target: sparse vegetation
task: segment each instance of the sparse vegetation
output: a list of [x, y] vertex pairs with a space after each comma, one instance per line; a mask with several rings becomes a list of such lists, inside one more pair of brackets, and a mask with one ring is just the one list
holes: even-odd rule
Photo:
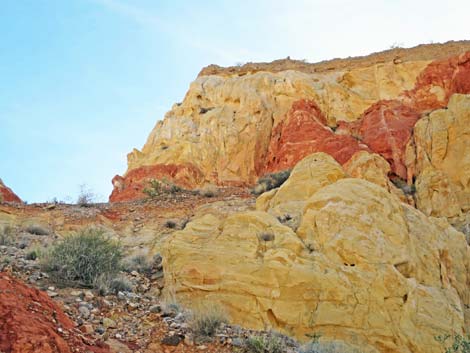
[[122, 247], [116, 242], [107, 237], [103, 230], [96, 228], [88, 228], [65, 238], [52, 247], [50, 251], [45, 254], [42, 262], [43, 268], [59, 285], [71, 284], [86, 287], [93, 287], [98, 277], [102, 276], [115, 274], [119, 269], [122, 256]]
[[25, 258], [27, 260], [36, 260], [40, 257], [43, 252], [43, 250], [38, 247], [36, 247], [30, 250], [26, 253]]
[[395, 177], [390, 178], [391, 182], [398, 188], [402, 190], [405, 195], [414, 195], [416, 192], [416, 188], [414, 184], [408, 185], [407, 182], [399, 177], [395, 176]]
[[246, 339], [243, 346], [243, 353], [283, 353], [287, 351], [287, 348], [281, 337], [279, 337], [276, 335], [271, 335], [267, 336], [253, 336]]
[[391, 44], [389, 48], [392, 49], [398, 49], [403, 48], [403, 43], [399, 42], [393, 42], [395, 43]]
[[259, 239], [265, 242], [272, 241], [275, 239], [275, 235], [271, 233], [265, 232], [259, 235]]
[[199, 195], [209, 198], [214, 197], [218, 194], [218, 188], [214, 185], [210, 184], [206, 184], [208, 185], [204, 185], [201, 189], [198, 190]]
[[153, 263], [149, 260], [145, 254], [136, 254], [136, 255], [129, 257], [123, 260], [122, 267], [125, 272], [129, 272], [136, 271], [143, 274], [148, 274], [152, 271]]
[[27, 226], [25, 230], [29, 233], [35, 235], [49, 235], [50, 233], [50, 231], [44, 227], [36, 224], [32, 224], [32, 225]]
[[87, 207], [92, 203], [93, 203], [96, 197], [96, 196], [90, 188], [88, 188], [86, 184], [83, 184], [79, 186], [80, 189], [79, 194], [77, 200], [77, 205], [81, 206], [82, 207]]
[[121, 275], [116, 277], [108, 275], [101, 275], [95, 280], [94, 287], [98, 290], [99, 294], [103, 296], [107, 295], [111, 293], [116, 294], [119, 292], [131, 292], [134, 287], [132, 283], [126, 277]]
[[300, 348], [299, 353], [361, 353], [357, 350], [349, 347], [342, 342], [338, 341], [324, 342], [313, 341]]
[[[452, 335], [446, 334], [444, 335], [436, 336], [435, 339], [439, 342], [445, 347], [443, 353], [470, 353], [470, 335], [463, 336], [461, 335]], [[449, 339], [452, 339], [452, 342], [447, 343]], [[450, 343], [450, 346], [447, 345]]]
[[291, 215], [293, 214], [285, 214], [277, 217], [280, 223], [281, 223], [289, 227], [290, 227], [295, 233], [300, 225], [301, 216], [297, 214]]
[[147, 195], [148, 197], [152, 199], [156, 198], [165, 194], [174, 194], [183, 190], [180, 187], [172, 183], [165, 179], [162, 180], [152, 179], [149, 182], [147, 187], [143, 189], [143, 193]]
[[9, 225], [4, 225], [0, 230], [0, 245], [7, 246], [12, 245], [14, 241], [14, 234], [13, 236], [14, 231], [13, 227], [12, 227]]
[[177, 225], [175, 221], [171, 220], [167, 220], [164, 225], [166, 226], [164, 227], [171, 229], [175, 229]]
[[195, 308], [192, 312], [192, 316], [190, 324], [194, 334], [198, 337], [213, 337], [220, 325], [227, 322], [227, 319], [225, 314], [219, 306], [210, 304], [212, 305], [206, 305]]
[[275, 173], [270, 173], [265, 175], [258, 179], [257, 183], [252, 190], [252, 194], [259, 195], [265, 192], [281, 186], [290, 176], [291, 170], [285, 170]]

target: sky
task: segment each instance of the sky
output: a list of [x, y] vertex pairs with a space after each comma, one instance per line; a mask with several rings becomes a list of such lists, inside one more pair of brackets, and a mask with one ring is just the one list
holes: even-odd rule
[[201, 68], [210, 64], [228, 66], [251, 61], [267, 61], [288, 57], [314, 62], [327, 59], [360, 55], [387, 49], [394, 45], [408, 47], [424, 43], [470, 39], [468, 20], [470, 0], [439, 1], [431, 0], [328, 0], [250, 0], [225, 1], [141, 0], [2, 0], [0, 6], [0, 178], [24, 200], [30, 202], [42, 202], [54, 199], [75, 202], [82, 183], [95, 193], [98, 201], [106, 201], [112, 189], [111, 180], [115, 174], [123, 174], [126, 169], [126, 155], [134, 148], [141, 148], [151, 130], [175, 102], [180, 102]]

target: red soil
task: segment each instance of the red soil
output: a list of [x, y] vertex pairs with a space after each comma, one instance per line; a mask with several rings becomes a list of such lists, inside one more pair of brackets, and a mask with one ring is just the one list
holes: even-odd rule
[[61, 308], [45, 293], [30, 287], [4, 273], [0, 273], [0, 351], [6, 353], [60, 353], [85, 352], [106, 353], [110, 352], [106, 345], [95, 345], [78, 331], [74, 329], [75, 325], [63, 312]]

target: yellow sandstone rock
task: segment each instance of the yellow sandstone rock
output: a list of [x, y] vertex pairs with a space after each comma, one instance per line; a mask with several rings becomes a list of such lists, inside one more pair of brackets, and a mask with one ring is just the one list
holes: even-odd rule
[[[183, 230], [173, 233], [164, 245], [163, 253], [166, 288], [173, 291], [183, 303], [194, 304], [203, 301], [219, 303], [227, 310], [233, 322], [257, 329], [275, 329], [307, 341], [307, 334], [320, 333], [325, 340], [340, 340], [358, 347], [361, 352], [388, 353], [442, 353], [442, 347], [433, 337], [445, 333], [463, 333], [468, 324], [470, 251], [463, 234], [455, 230], [443, 219], [429, 218], [414, 208], [401, 202], [399, 198], [383, 187], [362, 179], [348, 178], [336, 162], [318, 153], [301, 160], [290, 177], [307, 186], [303, 195], [290, 179], [277, 190], [271, 191], [257, 206], [259, 211], [244, 211], [229, 215], [213, 212], [197, 217]], [[272, 210], [287, 203], [300, 214], [300, 225], [296, 232], [271, 215]], [[316, 162], [323, 168], [314, 168]], [[291, 198], [287, 192], [291, 187]]]
[[407, 156], [408, 162], [414, 170], [417, 176], [416, 185], [416, 191], [417, 207], [426, 214], [434, 216], [456, 217], [470, 209], [470, 95], [455, 94], [451, 98], [447, 108], [435, 111], [418, 121], [414, 129], [414, 136], [408, 147]]
[[164, 120], [157, 123], [141, 152], [135, 149], [128, 156], [128, 171], [144, 166], [173, 164], [178, 165], [191, 164], [201, 171], [205, 179], [201, 183], [208, 182], [219, 184], [251, 184], [255, 182], [267, 152], [273, 127], [283, 120], [294, 102], [300, 99], [310, 99], [316, 102], [325, 115], [330, 126], [336, 126], [338, 121], [353, 121], [359, 118], [365, 109], [381, 99], [393, 99], [405, 90], [413, 88], [417, 76], [431, 61], [419, 60], [395, 64], [391, 62], [376, 64], [365, 67], [318, 73], [309, 73], [291, 70], [276, 72], [262, 71], [242, 76], [234, 75], [204, 75], [197, 78], [191, 85], [182, 103], [176, 104], [166, 115]]
[[391, 168], [388, 162], [381, 156], [375, 153], [370, 153], [366, 151], [359, 151], [353, 155], [349, 161], [344, 164], [345, 171], [352, 177], [367, 180], [386, 189], [391, 193], [399, 197], [403, 201], [413, 205], [413, 199], [405, 196], [403, 192], [393, 185], [388, 176], [391, 171]]

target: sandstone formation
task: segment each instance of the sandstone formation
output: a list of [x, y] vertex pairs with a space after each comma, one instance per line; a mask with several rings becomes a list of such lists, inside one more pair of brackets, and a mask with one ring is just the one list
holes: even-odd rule
[[85, 343], [87, 338], [74, 328], [75, 324], [66, 316], [58, 305], [43, 292], [29, 287], [5, 273], [0, 273], [0, 351], [12, 353], [70, 353], [75, 352], [84, 353], [88, 352], [103, 353], [111, 352], [105, 345], [97, 346]]
[[[218, 303], [226, 309], [234, 322], [254, 328], [271, 328], [306, 340], [308, 335], [319, 332], [324, 340], [341, 340], [363, 352], [398, 353], [440, 353], [444, 349], [433, 337], [445, 333], [463, 333], [468, 326], [470, 250], [463, 234], [457, 231], [444, 220], [426, 216], [411, 206], [400, 201], [396, 191], [384, 178], [388, 165], [382, 158], [367, 152], [358, 152], [346, 166], [347, 172], [329, 155], [322, 153], [310, 155], [297, 164], [285, 184], [260, 196], [256, 211], [245, 211], [229, 214], [217, 211], [217, 205], [212, 212], [199, 213], [183, 230], [173, 233], [164, 245], [163, 253], [166, 288], [187, 304], [194, 305], [200, 302]], [[298, 223], [295, 227], [288, 222], [296, 216]], [[351, 178], [348, 173], [367, 179]]]
[[451, 97], [447, 108], [435, 111], [420, 120], [414, 128], [413, 138], [408, 147], [408, 158], [411, 169], [416, 176], [417, 204], [418, 208], [428, 215], [436, 216], [457, 217], [467, 212], [470, 208], [470, 95], [455, 94]]
[[7, 202], [18, 202], [18, 203], [22, 202], [20, 198], [9, 188], [5, 185], [1, 179], [0, 180], [0, 202], [4, 201]]
[[288, 60], [274, 62], [270, 64], [248, 64], [240, 68], [223, 69], [212, 66], [204, 70], [192, 84], [182, 103], [175, 104], [162, 121], [158, 122], [141, 151], [135, 150], [128, 155], [128, 170], [124, 176], [116, 176], [113, 180], [114, 189], [110, 201], [122, 201], [143, 198], [142, 191], [151, 179], [166, 178], [185, 187], [193, 188], [208, 183], [223, 185], [251, 185], [263, 174], [292, 167], [304, 157], [314, 152], [327, 152], [343, 165], [357, 151], [364, 150], [380, 154], [391, 166], [390, 173], [412, 182], [414, 176], [407, 170], [405, 158], [406, 145], [411, 138], [414, 125], [421, 117], [433, 110], [445, 107], [451, 95], [455, 93], [470, 93], [470, 45], [467, 41], [373, 54], [368, 57], [311, 64]]

